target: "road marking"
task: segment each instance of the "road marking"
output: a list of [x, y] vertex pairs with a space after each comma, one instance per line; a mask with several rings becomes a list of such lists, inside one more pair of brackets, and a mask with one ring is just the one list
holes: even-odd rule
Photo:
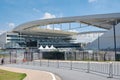
[[56, 80], [55, 75], [53, 73], [49, 72], [49, 73], [52, 77], [52, 80]]

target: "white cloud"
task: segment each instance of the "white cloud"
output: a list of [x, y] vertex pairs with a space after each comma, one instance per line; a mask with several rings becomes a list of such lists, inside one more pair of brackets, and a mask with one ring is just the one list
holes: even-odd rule
[[33, 8], [33, 11], [38, 12], [40, 12], [40, 10], [36, 8]]
[[50, 13], [47, 12], [43, 14], [45, 15], [41, 18], [44, 19], [55, 18], [56, 18], [56, 16]]
[[89, 3], [97, 2], [99, 0], [88, 0]]
[[56, 28], [53, 30], [62, 30], [60, 28]]
[[[57, 17], [53, 14], [46, 12], [45, 12], [43, 17], [40, 19], [47, 19], [51, 18], [55, 18]], [[51, 25], [47, 25], [47, 29], [48, 29], [52, 30], [53, 28], [52, 29]], [[56, 28], [55, 26], [54, 30], [60, 30], [60, 28]]]
[[15, 27], [15, 24], [13, 23], [8, 23], [8, 27], [13, 28]]
[[[49, 25], [47, 25], [47, 29], [48, 29], [52, 30], [53, 28]], [[62, 30], [60, 28], [56, 28], [55, 26], [54, 30]]]
[[70, 32], [76, 32], [77, 34], [78, 31], [74, 29], [75, 30], [67, 30]]
[[47, 29], [53, 30], [51, 29], [53, 28], [49, 25], [47, 25]]

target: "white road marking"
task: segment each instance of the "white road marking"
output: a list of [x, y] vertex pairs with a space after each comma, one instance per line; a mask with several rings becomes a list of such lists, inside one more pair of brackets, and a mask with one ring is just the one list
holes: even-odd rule
[[55, 75], [53, 73], [49, 72], [48, 73], [52, 76], [52, 80], [56, 80]]

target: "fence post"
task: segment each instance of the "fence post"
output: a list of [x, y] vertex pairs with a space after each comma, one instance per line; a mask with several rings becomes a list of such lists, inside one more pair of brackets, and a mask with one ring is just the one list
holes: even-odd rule
[[10, 58], [10, 65], [12, 62], [12, 56], [11, 51], [9, 52]]
[[109, 77], [107, 78], [113, 78], [113, 63], [111, 61], [109, 64]]
[[[72, 70], [72, 56], [73, 52], [71, 52], [70, 59], [70, 70]], [[69, 53], [70, 53], [70, 52], [69, 51]]]
[[26, 64], [29, 65], [29, 61], [27, 59]]
[[59, 60], [60, 58], [58, 54], [55, 54], [56, 58], [57, 68], [59, 68]]
[[48, 60], [48, 68], [49, 66], [49, 58]]
[[88, 61], [87, 64], [87, 73], [91, 72], [90, 71], [90, 61]]
[[41, 57], [40, 60], [40, 66], [42, 66], [41, 61]]
[[57, 60], [58, 65], [57, 66], [59, 69], [59, 60]]
[[42, 66], [42, 52], [40, 52], [39, 55], [40, 62], [40, 66]]
[[35, 66], [36, 65], [34, 59], [33, 62], [33, 66]]
[[91, 72], [90, 71], [90, 60], [89, 56], [90, 58], [89, 53], [88, 51], [88, 57], [87, 68], [87, 73]]
[[70, 70], [72, 70], [72, 59], [70, 62]]

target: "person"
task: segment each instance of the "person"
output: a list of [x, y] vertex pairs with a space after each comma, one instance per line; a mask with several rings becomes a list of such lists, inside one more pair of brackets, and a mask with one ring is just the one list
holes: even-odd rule
[[1, 63], [3, 66], [4, 62], [4, 58], [1, 59]]

